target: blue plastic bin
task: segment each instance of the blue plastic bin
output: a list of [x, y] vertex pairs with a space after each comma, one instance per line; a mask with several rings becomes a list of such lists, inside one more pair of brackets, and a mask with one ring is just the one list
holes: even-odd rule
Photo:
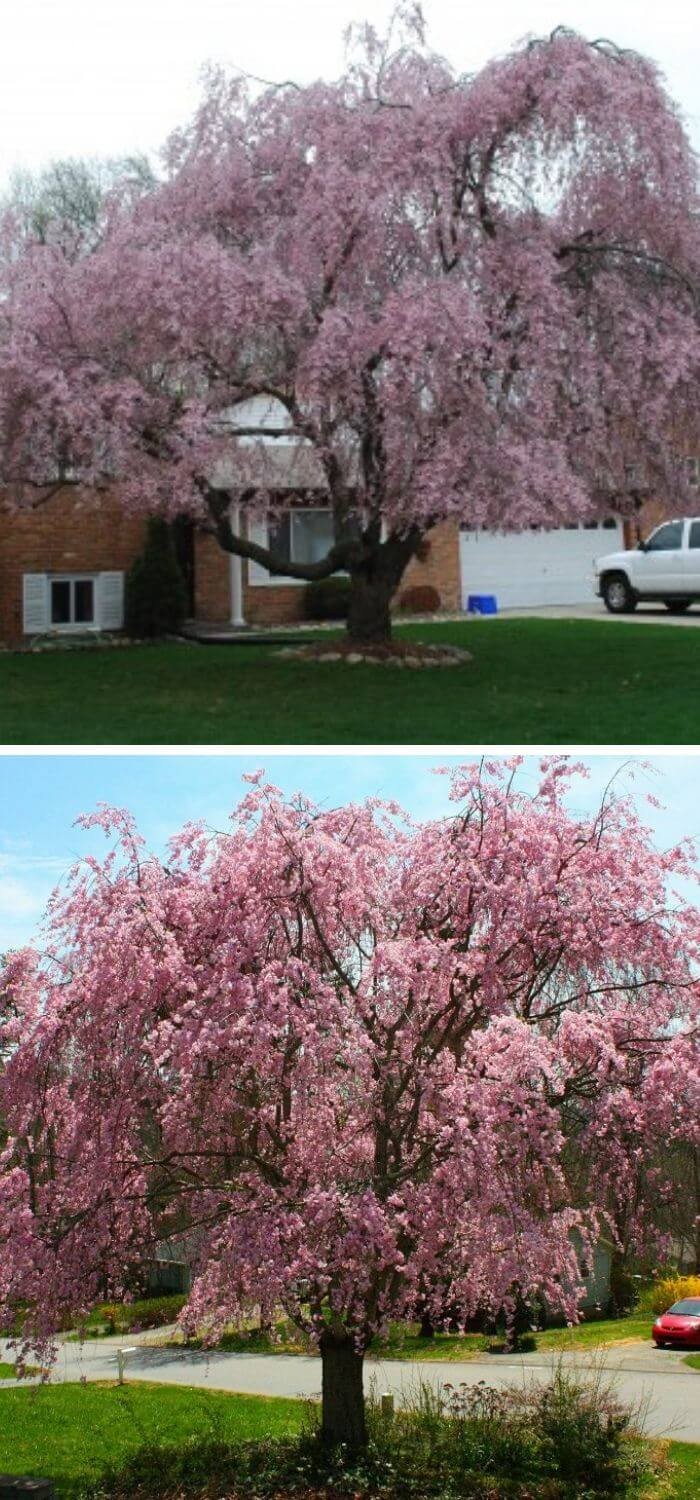
[[473, 594], [468, 596], [467, 605], [467, 613], [486, 615], [494, 615], [498, 613], [497, 597], [493, 595], [483, 595]]

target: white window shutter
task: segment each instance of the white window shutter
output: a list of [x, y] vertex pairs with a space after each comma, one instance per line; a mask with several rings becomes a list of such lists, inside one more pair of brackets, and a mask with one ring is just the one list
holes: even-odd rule
[[36, 635], [44, 633], [49, 629], [50, 620], [49, 599], [49, 580], [46, 574], [25, 573], [23, 577], [23, 633], [27, 635]]
[[[263, 520], [257, 520], [249, 524], [248, 531], [249, 540], [266, 548], [269, 544], [269, 532], [267, 518]], [[249, 560], [248, 567], [248, 580], [251, 585], [263, 585], [279, 581], [272, 578], [268, 570], [253, 560]]]
[[99, 574], [97, 579], [96, 622], [99, 628], [105, 630], [117, 630], [123, 628], [124, 618], [124, 573], [120, 572], [104, 572]]

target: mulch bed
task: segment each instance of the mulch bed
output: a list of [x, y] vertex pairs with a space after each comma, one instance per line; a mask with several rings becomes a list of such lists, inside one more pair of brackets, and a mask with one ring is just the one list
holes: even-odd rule
[[295, 647], [288, 646], [275, 653], [280, 657], [309, 661], [326, 662], [345, 662], [351, 665], [363, 663], [403, 668], [416, 669], [462, 665], [472, 660], [472, 654], [462, 648], [447, 644], [428, 644], [398, 640], [377, 644], [372, 643], [362, 644], [345, 639], [331, 642], [315, 642]]

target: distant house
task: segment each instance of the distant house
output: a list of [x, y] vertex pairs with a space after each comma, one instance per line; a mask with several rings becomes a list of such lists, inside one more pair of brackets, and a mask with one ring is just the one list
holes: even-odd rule
[[610, 1309], [611, 1293], [612, 1246], [604, 1239], [600, 1239], [594, 1247], [592, 1264], [580, 1252], [580, 1240], [574, 1231], [574, 1242], [578, 1242], [580, 1262], [585, 1293], [580, 1305], [581, 1312], [590, 1315], [594, 1313], [605, 1316]]
[[195, 1255], [195, 1246], [191, 1238], [184, 1235], [179, 1238], [173, 1238], [158, 1243], [153, 1256], [148, 1265], [148, 1291], [154, 1295], [164, 1295], [174, 1293], [186, 1294], [190, 1292], [191, 1280], [191, 1264]]
[[[148, 1270], [148, 1290], [155, 1295], [174, 1293], [189, 1293], [192, 1280], [192, 1267], [196, 1260], [198, 1244], [197, 1236], [190, 1233], [158, 1243]], [[594, 1247], [592, 1264], [583, 1257], [581, 1236], [574, 1229], [572, 1239], [577, 1249], [585, 1291], [579, 1308], [583, 1316], [606, 1316], [610, 1310], [611, 1290], [612, 1247], [606, 1239], [600, 1239]]]

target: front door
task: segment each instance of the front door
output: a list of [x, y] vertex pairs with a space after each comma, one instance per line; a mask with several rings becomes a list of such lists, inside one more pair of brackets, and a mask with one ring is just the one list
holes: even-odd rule
[[172, 523], [172, 534], [176, 558], [185, 582], [187, 603], [186, 610], [188, 618], [192, 618], [195, 613], [195, 541], [193, 521], [188, 516], [178, 515]]

